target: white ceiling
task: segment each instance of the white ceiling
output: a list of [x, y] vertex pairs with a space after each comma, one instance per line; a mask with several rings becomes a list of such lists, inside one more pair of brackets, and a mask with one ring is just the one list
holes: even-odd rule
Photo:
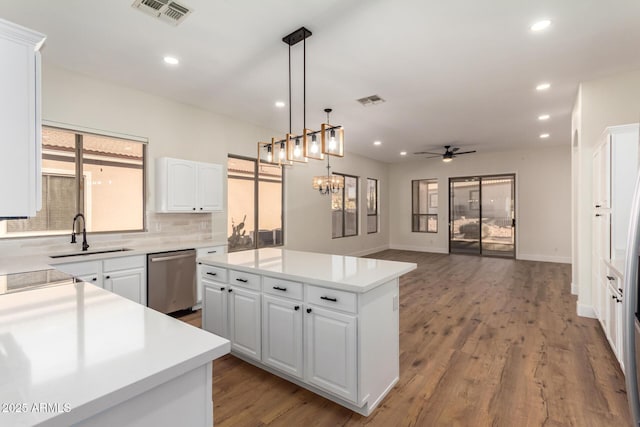
[[[282, 135], [288, 130], [288, 109], [274, 108], [275, 100], [288, 100], [288, 46], [280, 39], [303, 25], [314, 33], [307, 41], [307, 127], [315, 129], [325, 120], [324, 107], [333, 107], [332, 122], [344, 125], [346, 150], [387, 162], [403, 161], [398, 152], [432, 150], [447, 143], [480, 151], [522, 147], [570, 144], [570, 115], [579, 82], [640, 67], [640, 3], [636, 0], [589, 0], [535, 1], [491, 0], [178, 0], [195, 11], [178, 27], [169, 26], [130, 7], [133, 0], [1, 0], [0, 17], [40, 31], [48, 36], [43, 53], [45, 60], [79, 72], [157, 94], [279, 131]], [[293, 133], [302, 130], [302, 43], [292, 47], [293, 75]], [[388, 102], [364, 108], [355, 99], [377, 94]], [[528, 26], [544, 17], [553, 21], [550, 29], [533, 34]], [[177, 56], [181, 62], [176, 68], [162, 64], [163, 55]], [[548, 80], [553, 86], [547, 93], [536, 93], [535, 85]], [[551, 119], [543, 124], [536, 119], [541, 113], [550, 113]], [[545, 131], [552, 135], [545, 141], [537, 136]], [[373, 147], [373, 140], [383, 141], [381, 146]]]

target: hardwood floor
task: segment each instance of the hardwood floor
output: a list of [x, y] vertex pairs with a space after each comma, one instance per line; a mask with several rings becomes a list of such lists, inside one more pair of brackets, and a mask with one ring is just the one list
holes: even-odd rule
[[[231, 356], [226, 356], [214, 363], [213, 389], [215, 426], [231, 426], [525, 426], [630, 426], [623, 375], [596, 320], [576, 316], [576, 298], [570, 294], [570, 265], [456, 255], [447, 255], [388, 250], [370, 257], [418, 263], [418, 269], [402, 277], [400, 283], [400, 381], [371, 416], [363, 417], [327, 400]], [[199, 327], [199, 313], [181, 318]]]

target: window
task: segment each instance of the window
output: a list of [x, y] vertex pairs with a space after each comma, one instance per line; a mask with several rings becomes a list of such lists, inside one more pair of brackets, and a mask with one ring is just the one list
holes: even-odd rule
[[0, 221], [0, 237], [14, 237], [52, 235], [70, 233], [73, 219], [76, 213], [83, 213], [86, 219], [86, 228], [88, 232], [144, 231], [144, 203], [145, 145], [139, 141], [86, 133], [51, 127], [43, 127], [42, 146], [42, 208], [34, 218]]
[[420, 232], [437, 233], [438, 229], [438, 185], [436, 179], [427, 179], [423, 180], [412, 180], [412, 232]]
[[332, 238], [348, 237], [357, 235], [358, 231], [358, 178], [350, 175], [334, 173], [334, 175], [340, 176], [344, 181], [344, 188], [337, 193], [332, 193]]
[[279, 167], [261, 164], [254, 159], [232, 156], [228, 156], [228, 252], [274, 246], [283, 245], [283, 169]]
[[367, 180], [367, 234], [378, 233], [378, 180], [369, 178]]

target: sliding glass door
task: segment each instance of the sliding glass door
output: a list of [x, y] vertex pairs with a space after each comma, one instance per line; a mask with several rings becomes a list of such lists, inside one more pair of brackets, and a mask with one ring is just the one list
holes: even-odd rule
[[515, 258], [515, 175], [498, 175], [493, 176], [450, 178], [450, 252]]

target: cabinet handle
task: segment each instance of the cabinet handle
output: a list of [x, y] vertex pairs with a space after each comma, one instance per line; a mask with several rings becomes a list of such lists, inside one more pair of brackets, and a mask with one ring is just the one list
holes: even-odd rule
[[600, 214], [595, 214], [596, 217], [600, 217], [602, 215]]
[[294, 309], [296, 311], [298, 311], [300, 308], [300, 306], [295, 306]]
[[225, 287], [223, 287], [222, 286], [221, 291], [224, 291], [225, 289]]
[[110, 276], [108, 275], [104, 278], [106, 279], [110, 279]]
[[611, 281], [615, 280], [615, 277], [608, 275], [606, 275], [606, 278]]
[[622, 295], [623, 293], [624, 292], [622, 288], [618, 288], [618, 290]]
[[197, 208], [193, 207], [192, 210], [195, 211], [196, 209]]
[[600, 205], [595, 205], [596, 208], [600, 208], [602, 206]]
[[325, 300], [329, 301], [336, 302], [337, 302], [337, 298], [322, 296], [319, 298]]
[[612, 299], [616, 299], [617, 301], [617, 296], [613, 295], [612, 294]]
[[91, 280], [95, 282], [96, 280], [97, 282], [97, 278], [95, 277], [94, 276]]
[[622, 303], [622, 299], [621, 298], [617, 298], [617, 303]]
[[287, 290], [287, 288], [280, 287], [278, 286], [274, 286], [273, 289], [276, 290], [282, 291], [286, 292]]
[[200, 262], [198, 262], [198, 265], [202, 265], [202, 263]]
[[312, 311], [312, 309], [311, 308], [307, 308], [306, 311], [307, 313], [311, 313]]
[[228, 288], [228, 292], [231, 293], [232, 291], [231, 287], [229, 290]]
[[217, 276], [217, 273], [213, 272], [206, 272], [207, 275], [216, 276]]
[[236, 278], [236, 281], [243, 283], [247, 283], [248, 281], [248, 279]]
[[200, 210], [203, 210], [202, 206], [201, 208], [200, 206]]
[[217, 250], [213, 250], [211, 251], [206, 252], [210, 254], [213, 253], [217, 253]]

